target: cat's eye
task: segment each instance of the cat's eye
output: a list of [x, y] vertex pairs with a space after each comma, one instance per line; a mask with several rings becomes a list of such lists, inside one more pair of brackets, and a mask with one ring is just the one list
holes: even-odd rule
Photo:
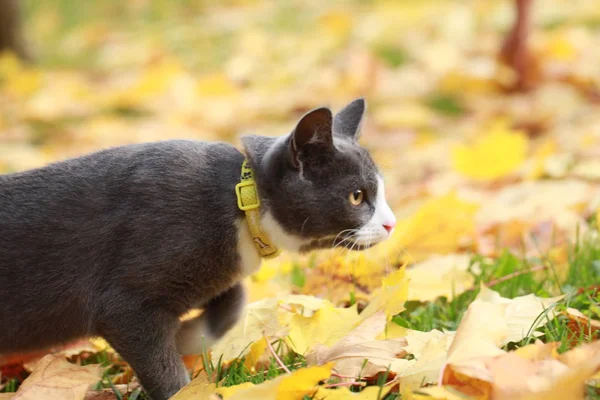
[[364, 194], [362, 190], [355, 190], [349, 194], [349, 200], [352, 205], [357, 206], [361, 204], [363, 202], [364, 198]]

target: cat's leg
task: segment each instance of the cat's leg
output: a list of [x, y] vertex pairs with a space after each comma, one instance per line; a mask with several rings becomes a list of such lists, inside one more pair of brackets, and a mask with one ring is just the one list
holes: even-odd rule
[[201, 315], [193, 319], [183, 322], [180, 330], [177, 336], [177, 345], [178, 349], [181, 354], [198, 354], [210, 347], [228, 331], [232, 328], [239, 318], [246, 301], [246, 296], [243, 284], [239, 283], [209, 301]]
[[150, 396], [152, 400], [167, 400], [190, 381], [189, 375], [177, 350], [176, 343], [176, 336], [179, 325], [179, 319], [168, 315], [155, 314], [145, 315], [140, 314], [136, 317], [130, 317], [126, 322], [121, 315], [111, 318], [107, 318], [98, 331], [111, 345], [132, 367], [146, 391]]

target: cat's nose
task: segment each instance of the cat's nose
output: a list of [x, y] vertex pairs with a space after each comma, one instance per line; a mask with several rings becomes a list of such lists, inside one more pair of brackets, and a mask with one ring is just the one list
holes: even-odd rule
[[393, 230], [396, 224], [395, 222], [391, 222], [389, 223], [383, 224], [384, 229], [389, 233]]

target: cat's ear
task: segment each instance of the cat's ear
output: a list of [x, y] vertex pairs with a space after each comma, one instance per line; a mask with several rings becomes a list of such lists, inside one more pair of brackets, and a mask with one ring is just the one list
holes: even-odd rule
[[338, 135], [358, 139], [360, 132], [360, 127], [366, 107], [366, 104], [364, 98], [358, 98], [350, 103], [339, 112], [335, 116], [333, 124], [333, 132]]
[[295, 167], [300, 167], [302, 157], [311, 156], [317, 156], [328, 153], [334, 149], [332, 131], [333, 118], [331, 109], [323, 107], [311, 111], [304, 115], [299, 121], [291, 135], [290, 147], [291, 147], [292, 162]]

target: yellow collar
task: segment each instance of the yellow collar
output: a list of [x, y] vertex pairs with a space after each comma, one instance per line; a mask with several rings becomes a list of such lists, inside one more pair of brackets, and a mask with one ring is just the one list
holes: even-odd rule
[[280, 251], [273, 244], [267, 232], [262, 229], [260, 222], [260, 200], [252, 169], [247, 160], [244, 160], [241, 171], [241, 182], [237, 184], [235, 188], [236, 192], [238, 205], [239, 209], [245, 212], [247, 222], [255, 247], [262, 258], [273, 258], [279, 255]]

